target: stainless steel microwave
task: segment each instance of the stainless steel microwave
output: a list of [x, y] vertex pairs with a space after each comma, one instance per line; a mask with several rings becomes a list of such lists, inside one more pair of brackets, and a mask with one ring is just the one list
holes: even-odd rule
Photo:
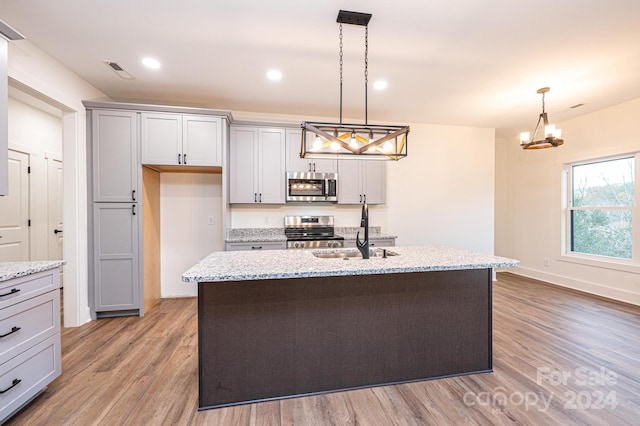
[[337, 173], [296, 172], [286, 172], [286, 202], [337, 202]]

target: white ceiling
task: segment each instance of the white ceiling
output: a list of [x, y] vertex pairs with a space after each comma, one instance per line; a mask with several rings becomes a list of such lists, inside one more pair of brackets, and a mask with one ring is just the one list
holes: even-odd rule
[[[37, 45], [114, 100], [185, 105], [244, 111], [339, 117], [338, 10], [343, 9], [374, 14], [369, 25], [369, 122], [387, 121], [399, 124], [415, 122], [531, 130], [542, 106], [537, 88], [551, 86], [546, 102], [551, 121], [556, 122], [640, 97], [640, 0], [540, 0], [536, 1], [496, 0], [383, 0], [272, 0], [266, 1], [250, 0], [116, 0], [102, 1], [0, 0], [0, 18]], [[364, 28], [346, 25], [344, 29], [344, 118], [364, 122]], [[104, 64], [104, 60], [117, 62], [136, 78], [123, 80]], [[143, 67], [140, 59], [147, 54], [162, 61], [162, 69], [154, 72]], [[281, 82], [269, 82], [264, 75], [273, 67], [285, 74]], [[388, 89], [382, 93], [372, 90], [372, 82], [381, 78], [388, 80]], [[572, 110], [571, 106], [581, 103], [586, 105]]]

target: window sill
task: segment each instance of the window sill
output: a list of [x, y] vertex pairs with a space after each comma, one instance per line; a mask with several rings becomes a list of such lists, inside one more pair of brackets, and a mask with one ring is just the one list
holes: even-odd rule
[[583, 255], [565, 254], [556, 259], [560, 262], [564, 262], [578, 264], [595, 267], [615, 270], [617, 271], [635, 273], [640, 273], [640, 265], [631, 261], [625, 261], [606, 258], [594, 257], [588, 257]]

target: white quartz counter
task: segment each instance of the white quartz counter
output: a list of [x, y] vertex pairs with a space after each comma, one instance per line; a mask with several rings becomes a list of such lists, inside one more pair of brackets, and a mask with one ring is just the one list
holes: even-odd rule
[[15, 278], [32, 274], [52, 269], [64, 265], [67, 261], [27, 261], [23, 262], [0, 262], [0, 282]]
[[338, 250], [283, 250], [214, 252], [183, 274], [183, 281], [188, 282], [238, 281], [249, 280], [274, 279], [331, 276], [383, 274], [472, 269], [481, 269], [501, 267], [514, 267], [519, 265], [519, 261], [511, 259], [442, 246], [428, 247], [415, 246], [417, 247], [390, 247], [398, 255], [385, 258], [375, 257], [365, 260], [361, 258], [335, 259], [317, 258], [312, 253], [319, 251], [329, 252]]

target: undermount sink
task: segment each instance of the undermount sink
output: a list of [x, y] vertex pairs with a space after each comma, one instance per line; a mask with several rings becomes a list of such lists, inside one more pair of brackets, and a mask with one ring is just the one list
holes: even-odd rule
[[[324, 252], [318, 251], [313, 253], [314, 256], [318, 258], [329, 259], [335, 259], [340, 258], [344, 259], [355, 258], [360, 258], [362, 257], [361, 253], [357, 250], [336, 250], [338, 251]], [[384, 257], [386, 252], [387, 257], [393, 256], [397, 256], [398, 253], [388, 250], [378, 248], [376, 249], [370, 249], [370, 257]]]

